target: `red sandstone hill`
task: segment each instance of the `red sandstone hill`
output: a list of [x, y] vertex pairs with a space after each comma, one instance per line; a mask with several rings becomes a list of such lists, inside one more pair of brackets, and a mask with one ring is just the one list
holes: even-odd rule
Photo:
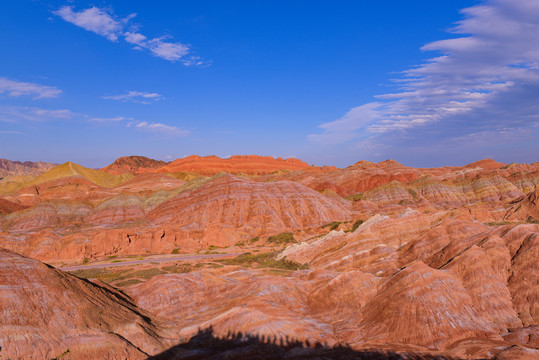
[[[85, 281], [28, 258], [0, 249], [0, 356], [8, 358], [51, 359], [70, 351], [64, 358], [145, 358], [190, 338], [201, 329], [211, 328], [218, 337], [235, 332], [270, 339], [293, 339], [349, 345], [356, 349], [386, 349], [470, 359], [539, 359], [539, 225], [534, 223], [538, 200], [539, 163], [503, 165], [486, 159], [466, 166], [425, 169], [411, 168], [390, 160], [379, 163], [359, 162], [345, 169], [323, 171], [296, 160], [304, 168], [255, 176], [249, 179], [227, 174], [210, 177], [157, 173], [113, 175], [67, 163], [6, 190], [0, 198], [0, 246], [37, 259], [60, 263], [99, 259], [107, 265], [152, 254], [191, 253], [212, 250], [231, 253], [250, 252], [237, 258], [185, 264], [176, 260], [162, 265], [150, 264], [141, 272], [125, 266], [118, 270], [116, 284], [124, 293], [104, 284]], [[291, 231], [299, 242], [291, 245], [270, 244], [266, 236]], [[206, 359], [204, 349], [178, 350], [177, 358]], [[218, 356], [236, 359], [250, 358], [244, 353], [227, 352]], [[308, 349], [292, 349], [289, 358], [308, 353]], [[240, 170], [259, 174], [261, 163]], [[139, 275], [125, 280], [130, 270]], [[207, 171], [209, 161], [196, 171]], [[100, 273], [89, 271], [88, 278]], [[227, 172], [240, 171], [228, 166]], [[282, 165], [286, 160], [272, 159]]]
[[168, 163], [164, 161], [160, 161], [152, 159], [142, 156], [127, 156], [125, 157], [121, 157], [116, 160], [111, 164], [101, 170], [113, 175], [123, 175], [121, 174], [129, 173], [134, 175], [152, 172], [168, 164]]
[[26, 207], [19, 204], [14, 203], [10, 201], [0, 198], [0, 214], [8, 214], [25, 209]]
[[[250, 181], [226, 174], [215, 178], [201, 186], [181, 193], [156, 207], [145, 217], [155, 225], [173, 225], [185, 232], [191, 233], [190, 238], [199, 237], [195, 234], [202, 232], [206, 238], [205, 243], [211, 238], [216, 245], [230, 245], [241, 239], [245, 240], [263, 234], [273, 234], [321, 226], [334, 221], [344, 221], [354, 218], [349, 203], [341, 199], [330, 199], [298, 183], [283, 181], [264, 183]], [[177, 238], [185, 238], [185, 234], [181, 236], [178, 232]]]
[[512, 207], [508, 211], [504, 217], [505, 220], [510, 220], [539, 221], [539, 187], [536, 187], [536, 189], [520, 199], [514, 200]]
[[6, 250], [0, 249], [0, 340], [2, 358], [11, 359], [45, 359], [60, 358], [63, 354], [68, 359], [142, 359], [163, 349], [171, 343], [165, 339], [167, 334], [162, 325], [150, 314], [139, 309], [124, 295], [106, 286], [100, 286], [55, 269], [36, 260], [26, 258]]
[[196, 155], [193, 155], [185, 158], [176, 160], [156, 171], [159, 172], [194, 172], [202, 175], [211, 176], [221, 172], [225, 172], [233, 174], [261, 175], [271, 173], [278, 170], [290, 170], [311, 169], [310, 165], [298, 159], [292, 158], [286, 159], [278, 158], [276, 159], [270, 156], [244, 155], [239, 155], [224, 159], [214, 156], [201, 157]]

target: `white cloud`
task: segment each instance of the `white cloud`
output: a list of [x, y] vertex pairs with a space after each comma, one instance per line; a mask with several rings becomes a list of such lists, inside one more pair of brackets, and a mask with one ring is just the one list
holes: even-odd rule
[[52, 12], [63, 19], [86, 30], [91, 31], [105, 37], [111, 41], [117, 42], [121, 37], [129, 44], [135, 45], [135, 49], [140, 50], [146, 49], [151, 52], [154, 56], [170, 61], [174, 62], [178, 61], [187, 66], [207, 65], [209, 63], [201, 61], [198, 56], [187, 56], [190, 52], [189, 45], [178, 42], [170, 41], [170, 36], [163, 36], [150, 39], [136, 30], [139, 27], [135, 25], [129, 25], [129, 21], [137, 14], [132, 14], [127, 17], [122, 19], [117, 17], [111, 10], [102, 9], [95, 6], [81, 11], [76, 11], [70, 6], [63, 6], [59, 10]]
[[[513, 134], [516, 144], [523, 128], [531, 129], [531, 125], [539, 114], [537, 96], [539, 89], [539, 2], [535, 0], [485, 0], [481, 4], [463, 10], [464, 19], [458, 22], [450, 31], [456, 38], [437, 41], [425, 45], [422, 50], [439, 52], [437, 56], [431, 58], [421, 65], [405, 71], [402, 78], [396, 80], [398, 91], [378, 96], [379, 106], [367, 112], [360, 111], [356, 116], [349, 115], [357, 110], [376, 103], [367, 104], [353, 109], [341, 119], [322, 124], [323, 133], [308, 136], [313, 141], [323, 143], [345, 143], [355, 138], [369, 144], [378, 144], [381, 149], [389, 146], [390, 151], [398, 152], [403, 146], [424, 144], [426, 149], [441, 140], [460, 139], [469, 134], [488, 134], [494, 142], [498, 139], [507, 141], [507, 134]], [[508, 132], [512, 127], [520, 131]]]
[[155, 93], [135, 91], [128, 91], [127, 93], [118, 95], [108, 96], [104, 96], [101, 98], [107, 99], [123, 101], [138, 102], [146, 104], [150, 103], [150, 101], [155, 101], [160, 100], [164, 97], [161, 94]]
[[78, 12], [74, 11], [72, 7], [68, 6], [62, 6], [59, 10], [52, 12], [63, 19], [86, 30], [91, 31], [103, 36], [112, 41], [118, 41], [118, 37], [121, 35], [125, 25], [125, 22], [116, 19], [112, 13], [96, 7], [92, 7]]
[[143, 121], [141, 122], [137, 122], [134, 127], [141, 130], [164, 135], [175, 136], [186, 136], [190, 134], [190, 131], [181, 129], [175, 126], [167, 125], [160, 123], [150, 123]]
[[124, 33], [124, 37], [126, 41], [132, 44], [139, 45], [147, 40], [147, 37], [139, 33], [131, 32], [130, 33], [129, 31]]
[[337, 144], [351, 140], [357, 136], [355, 131], [369, 124], [379, 116], [380, 103], [373, 102], [353, 108], [349, 112], [339, 119], [332, 122], [325, 123], [319, 126], [321, 128], [325, 131], [321, 134], [312, 134], [307, 137], [312, 141], [327, 144]]
[[181, 137], [189, 135], [190, 131], [181, 129], [181, 128], [175, 126], [159, 123], [134, 120], [133, 118], [129, 117], [119, 116], [114, 117], [99, 117], [89, 118], [88, 120], [93, 122], [106, 123], [111, 123], [122, 124], [128, 128], [133, 128], [142, 131], [158, 134], [175, 137]]
[[98, 122], [121, 122], [125, 120], [132, 120], [132, 118], [128, 118], [121, 116], [115, 116], [117, 117], [101, 118], [96, 117], [88, 119], [91, 121]]
[[166, 37], [162, 37], [160, 38], [156, 38], [144, 43], [139, 44], [140, 46], [147, 47], [155, 56], [160, 57], [166, 60], [172, 61], [176, 61], [180, 59], [189, 53], [189, 46], [179, 43], [169, 42], [165, 41]]
[[49, 98], [54, 98], [59, 96], [62, 92], [61, 90], [54, 87], [41, 85], [33, 83], [23, 82], [12, 80], [2, 77], [0, 77], [0, 94], [7, 93], [7, 95], [15, 97], [25, 95], [34, 95], [34, 99]]
[[70, 110], [63, 109], [57, 110], [45, 109], [33, 107], [0, 106], [0, 121], [7, 122], [16, 122], [27, 121], [38, 122], [72, 118], [73, 114]]

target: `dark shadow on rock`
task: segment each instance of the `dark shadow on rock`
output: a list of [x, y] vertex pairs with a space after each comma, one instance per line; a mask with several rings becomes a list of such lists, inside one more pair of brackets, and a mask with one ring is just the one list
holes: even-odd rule
[[197, 360], [201, 359], [216, 360], [245, 360], [249, 359], [274, 360], [280, 359], [305, 360], [324, 360], [328, 359], [345, 360], [352, 359], [367, 360], [449, 360], [454, 358], [424, 354], [402, 352], [398, 353], [390, 351], [374, 350], [356, 350], [344, 345], [329, 346], [318, 342], [312, 343], [291, 338], [287, 335], [284, 339], [270, 336], [235, 333], [229, 333], [225, 336], [219, 337], [215, 335], [213, 329], [211, 327], [201, 330], [187, 342], [175, 346], [157, 355], [148, 358], [147, 360], [163, 360], [167, 359], [182, 360]]

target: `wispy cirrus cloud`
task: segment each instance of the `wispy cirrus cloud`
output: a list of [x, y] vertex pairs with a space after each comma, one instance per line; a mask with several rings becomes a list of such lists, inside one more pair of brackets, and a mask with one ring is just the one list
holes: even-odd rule
[[93, 117], [88, 120], [95, 122], [100, 122], [104, 123], [109, 122], [121, 122], [127, 120], [133, 120], [132, 118], [128, 118], [121, 116], [118, 116], [114, 117], [109, 117], [105, 118], [101, 117]]
[[157, 122], [151, 122], [135, 120], [132, 117], [117, 116], [113, 117], [94, 117], [87, 119], [92, 122], [116, 124], [121, 124], [127, 128], [130, 128], [145, 132], [162, 135], [170, 137], [182, 137], [187, 136], [191, 133], [189, 130], [185, 130], [173, 125], [169, 125]]
[[59, 96], [63, 91], [55, 87], [42, 85], [34, 83], [24, 82], [9, 79], [4, 77], [0, 77], [0, 94], [5, 93], [9, 96], [14, 97], [26, 95], [34, 96], [34, 99], [51, 98], [55, 98]]
[[189, 130], [185, 130], [175, 126], [158, 123], [153, 122], [151, 123], [144, 121], [136, 121], [127, 125], [132, 126], [137, 129], [143, 131], [164, 135], [178, 137], [182, 137], [187, 136], [191, 133]]
[[374, 102], [353, 108], [340, 119], [320, 125], [319, 127], [324, 130], [322, 134], [312, 134], [307, 137], [312, 141], [327, 144], [337, 144], [349, 141], [357, 137], [356, 131], [367, 125], [379, 116], [378, 110], [382, 104]]
[[25, 121], [36, 122], [40, 122], [63, 119], [69, 119], [73, 117], [73, 113], [69, 110], [65, 109], [46, 109], [35, 107], [4, 106], [0, 106], [0, 121], [16, 123]]
[[64, 20], [84, 29], [105, 37], [109, 40], [115, 42], [122, 38], [127, 42], [135, 46], [136, 50], [147, 50], [155, 56], [173, 62], [180, 62], [187, 66], [195, 65], [195, 66], [207, 64], [197, 56], [192, 55], [188, 56], [191, 52], [190, 45], [179, 42], [172, 41], [170, 36], [165, 36], [150, 38], [138, 32], [138, 25], [131, 24], [131, 20], [137, 14], [131, 14], [123, 18], [116, 16], [112, 10], [93, 6], [87, 9], [77, 11], [71, 6], [64, 6], [52, 13], [59, 16]]
[[148, 92], [132, 91], [125, 92], [127, 93], [117, 95], [107, 96], [102, 96], [102, 98], [107, 99], [120, 101], [127, 102], [135, 102], [139, 103], [148, 104], [153, 101], [157, 101], [163, 99], [163, 97], [161, 94]]
[[309, 135], [310, 141], [333, 144], [360, 141], [359, 147], [383, 148], [389, 156], [409, 145], [418, 148], [422, 143], [427, 150], [434, 144], [444, 143], [450, 146], [474, 134], [489, 134], [493, 145], [497, 140], [508, 143], [510, 134], [514, 135], [511, 141], [516, 144], [524, 128], [537, 134], [537, 128], [532, 126], [539, 118], [539, 107], [536, 102], [539, 94], [539, 2], [535, 0], [485, 0], [481, 4], [462, 10], [464, 18], [449, 31], [457, 37], [426, 44], [421, 50], [439, 52], [437, 56], [430, 58], [423, 64], [405, 71], [402, 77], [393, 81], [398, 91], [377, 96], [377, 101], [354, 108], [341, 119], [320, 125], [322, 133]]

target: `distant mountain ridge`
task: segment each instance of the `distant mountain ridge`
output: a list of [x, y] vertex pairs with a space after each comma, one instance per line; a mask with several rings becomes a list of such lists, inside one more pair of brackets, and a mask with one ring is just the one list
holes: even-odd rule
[[36, 162], [27, 161], [23, 162], [17, 161], [13, 161], [5, 159], [0, 159], [0, 177], [12, 176], [27, 175], [31, 175], [35, 176], [39, 175], [56, 166], [58, 164], [49, 163], [40, 161]]
[[160, 161], [141, 156], [128, 156], [119, 158], [112, 163], [101, 170], [113, 175], [117, 175], [128, 173], [135, 175], [152, 172], [165, 173], [190, 172], [205, 176], [212, 176], [222, 172], [233, 174], [258, 175], [264, 175], [283, 170], [287, 171], [306, 170], [330, 171], [338, 169], [335, 167], [323, 167], [313, 166], [299, 159], [293, 158], [284, 159], [269, 156], [249, 155], [236, 155], [224, 159], [214, 155], [206, 156], [192, 155], [184, 158], [180, 158], [168, 163], [164, 161]]
[[125, 156], [117, 159], [111, 164], [102, 169], [101, 170], [110, 174], [115, 175], [121, 175], [127, 173], [135, 175], [152, 172], [167, 165], [168, 163], [164, 161], [156, 160], [143, 156]]

